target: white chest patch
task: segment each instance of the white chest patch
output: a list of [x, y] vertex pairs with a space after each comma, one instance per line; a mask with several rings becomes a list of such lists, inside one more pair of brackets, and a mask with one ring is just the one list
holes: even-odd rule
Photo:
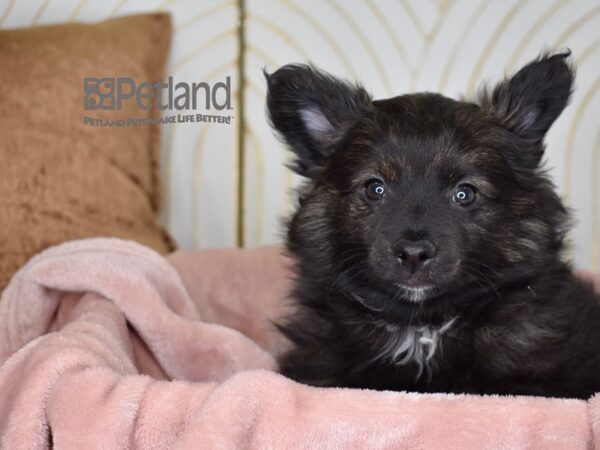
[[417, 380], [424, 372], [429, 379], [432, 374], [432, 370], [431, 366], [434, 355], [441, 350], [442, 340], [443, 335], [448, 332], [456, 321], [456, 316], [440, 326], [434, 326], [428, 325], [422, 326], [396, 327], [388, 325], [386, 327], [389, 333], [389, 338], [382, 348], [376, 359], [385, 359], [390, 361], [396, 365], [405, 365], [413, 362], [417, 364], [418, 368]]

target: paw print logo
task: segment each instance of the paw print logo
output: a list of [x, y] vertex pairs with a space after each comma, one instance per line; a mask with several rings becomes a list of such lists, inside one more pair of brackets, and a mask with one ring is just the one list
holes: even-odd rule
[[111, 110], [115, 108], [115, 78], [84, 78], [84, 110], [96, 110], [100, 109], [107, 110]]

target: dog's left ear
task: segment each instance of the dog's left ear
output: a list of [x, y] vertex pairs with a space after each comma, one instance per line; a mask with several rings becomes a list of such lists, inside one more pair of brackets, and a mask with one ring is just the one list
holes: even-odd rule
[[333, 145], [351, 125], [361, 118], [363, 114], [371, 108], [371, 99], [368, 93], [361, 87], [339, 79], [310, 65], [289, 64], [270, 74], [265, 73], [268, 88], [267, 103], [268, 113], [272, 124], [287, 142], [297, 157], [291, 168], [301, 175], [313, 178], [324, 166], [333, 149]]
[[482, 106], [500, 119], [504, 126], [522, 138], [533, 141], [541, 142], [545, 134], [567, 105], [571, 94], [574, 78], [574, 71], [568, 62], [570, 52], [548, 55], [544, 55], [526, 65], [513, 76], [498, 84], [490, 94], [484, 93], [481, 99]]

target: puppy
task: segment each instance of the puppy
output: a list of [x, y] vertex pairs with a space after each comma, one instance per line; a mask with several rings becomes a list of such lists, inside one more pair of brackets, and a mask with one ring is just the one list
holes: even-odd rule
[[475, 101], [460, 101], [432, 93], [416, 93], [376, 101], [361, 87], [336, 78], [309, 65], [286, 65], [267, 77], [268, 90], [267, 105], [271, 122], [295, 155], [294, 170], [307, 179], [299, 194], [299, 207], [289, 222], [287, 246], [295, 261], [294, 315], [278, 325], [293, 346], [280, 360], [281, 373], [309, 385], [435, 392], [513, 394], [586, 398], [600, 390], [600, 306], [591, 286], [575, 277], [563, 254], [565, 234], [569, 227], [569, 215], [542, 166], [545, 134], [569, 102], [574, 76], [567, 53], [540, 56], [492, 89], [484, 89]]

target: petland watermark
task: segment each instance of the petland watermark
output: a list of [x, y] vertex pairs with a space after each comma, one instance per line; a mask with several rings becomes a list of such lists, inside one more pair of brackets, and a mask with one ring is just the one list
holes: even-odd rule
[[[91, 111], [105, 110], [114, 111], [119, 111], [129, 102], [134, 104], [136, 108], [145, 111], [149, 111], [155, 108], [161, 111], [196, 111], [199, 107], [203, 107], [205, 111], [215, 110], [220, 111], [229, 111], [233, 109], [231, 105], [231, 80], [228, 75], [224, 80], [211, 85], [205, 82], [175, 82], [171, 76], [165, 81], [161, 80], [153, 83], [147, 82], [136, 83], [134, 79], [127, 77], [101, 78], [87, 77], [83, 79], [84, 99], [84, 111]], [[232, 115], [188, 114], [181, 113], [154, 118], [147, 118], [131, 117], [115, 119], [100, 118], [84, 115], [84, 124], [92, 126], [111, 127], [138, 126], [146, 125], [199, 122], [206, 123], [218, 123], [231, 124]]]

